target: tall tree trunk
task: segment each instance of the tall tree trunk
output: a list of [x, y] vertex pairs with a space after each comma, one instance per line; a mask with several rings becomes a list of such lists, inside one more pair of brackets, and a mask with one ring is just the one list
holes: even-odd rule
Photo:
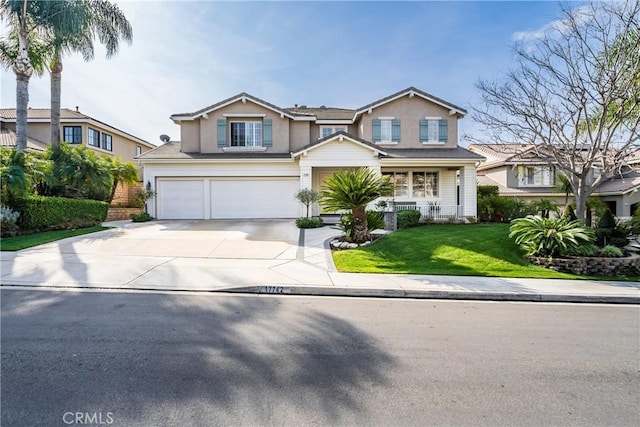
[[369, 233], [367, 221], [366, 217], [365, 206], [361, 205], [352, 208], [352, 213], [354, 220], [353, 235], [353, 239], [354, 243], [363, 243], [369, 239]]
[[27, 113], [29, 98], [29, 94], [28, 89], [29, 81], [33, 73], [33, 69], [28, 54], [28, 41], [26, 29], [21, 29], [18, 33], [19, 45], [18, 55], [12, 68], [16, 76], [16, 151], [21, 152], [26, 149], [27, 143]]
[[[587, 199], [590, 194], [586, 189], [584, 179], [579, 182], [579, 185], [574, 194], [576, 205], [576, 210], [575, 212], [577, 219], [585, 223], [587, 209], [586, 204]], [[587, 226], [591, 226], [591, 224], [586, 224]]]
[[59, 51], [52, 62], [51, 70], [50, 83], [51, 125], [50, 133], [51, 137], [50, 143], [56, 145], [61, 141], [60, 134], [60, 120], [61, 98], [61, 75], [63, 67]]
[[115, 195], [119, 181], [117, 178], [114, 178], [114, 180], [110, 194], [108, 200], [108, 204], [111, 205], [115, 196]]

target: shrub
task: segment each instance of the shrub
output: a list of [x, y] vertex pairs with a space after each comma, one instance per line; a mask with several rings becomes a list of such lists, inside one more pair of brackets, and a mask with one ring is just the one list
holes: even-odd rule
[[297, 219], [296, 220], [296, 226], [299, 228], [315, 228], [322, 227], [324, 224], [322, 219], [321, 218], [305, 217], [301, 217]]
[[402, 210], [397, 213], [397, 223], [399, 229], [407, 228], [417, 226], [421, 217], [420, 211], [416, 210]]
[[12, 210], [9, 206], [0, 206], [0, 234], [2, 237], [9, 236], [14, 236], [17, 232], [18, 228], [17, 223], [20, 213]]
[[[310, 206], [318, 201], [320, 197], [319, 193], [317, 193], [311, 189], [302, 189], [298, 191], [295, 195], [296, 199], [305, 205], [306, 209], [306, 217], [309, 218], [309, 212]], [[310, 228], [308, 227], [298, 227], [301, 228]]]
[[600, 255], [601, 255], [605, 257], [620, 257], [624, 256], [624, 251], [620, 248], [616, 246], [611, 245], [607, 245], [600, 249]]
[[15, 209], [20, 212], [20, 219], [18, 223], [21, 230], [36, 231], [41, 230], [64, 229], [83, 228], [97, 225], [106, 220], [108, 207], [108, 203], [94, 200], [72, 199], [56, 197], [32, 196], [15, 201], [14, 205]]
[[537, 216], [529, 215], [525, 217], [513, 220], [511, 224], [509, 237], [514, 238], [516, 243], [524, 250], [527, 256], [542, 256], [549, 257], [560, 256], [569, 253], [585, 243], [591, 243], [594, 237], [592, 228], [584, 227], [580, 221], [570, 221], [566, 218], [554, 218], [550, 219]]
[[130, 215], [132, 222], [145, 222], [153, 220], [154, 218], [146, 212], [142, 212], [138, 213], [134, 213]]
[[600, 250], [595, 244], [591, 243], [586, 243], [569, 249], [567, 252], [567, 255], [578, 256], [588, 257], [595, 256], [599, 254]]

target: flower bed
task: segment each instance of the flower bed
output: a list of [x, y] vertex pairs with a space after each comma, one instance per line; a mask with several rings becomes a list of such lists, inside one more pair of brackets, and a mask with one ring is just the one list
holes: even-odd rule
[[600, 276], [640, 276], [640, 256], [636, 255], [632, 255], [627, 257], [614, 258], [598, 257], [578, 257], [558, 258], [528, 257], [529, 261], [536, 265], [567, 273], [571, 273], [579, 275]]

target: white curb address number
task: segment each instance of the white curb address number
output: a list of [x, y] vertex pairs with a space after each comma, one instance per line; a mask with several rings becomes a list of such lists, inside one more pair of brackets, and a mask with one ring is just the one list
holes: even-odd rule
[[274, 286], [268, 285], [266, 286], [262, 286], [260, 287], [260, 291], [261, 293], [274, 294], [290, 294], [291, 292], [291, 288], [282, 286]]

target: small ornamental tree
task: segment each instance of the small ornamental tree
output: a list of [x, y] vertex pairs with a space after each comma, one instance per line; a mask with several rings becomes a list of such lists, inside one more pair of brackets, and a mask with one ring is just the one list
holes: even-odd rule
[[295, 196], [297, 200], [304, 204], [306, 208], [306, 217], [309, 218], [309, 211], [310, 205], [318, 201], [320, 197], [320, 195], [312, 190], [307, 188], [308, 189], [303, 189], [297, 192]]

